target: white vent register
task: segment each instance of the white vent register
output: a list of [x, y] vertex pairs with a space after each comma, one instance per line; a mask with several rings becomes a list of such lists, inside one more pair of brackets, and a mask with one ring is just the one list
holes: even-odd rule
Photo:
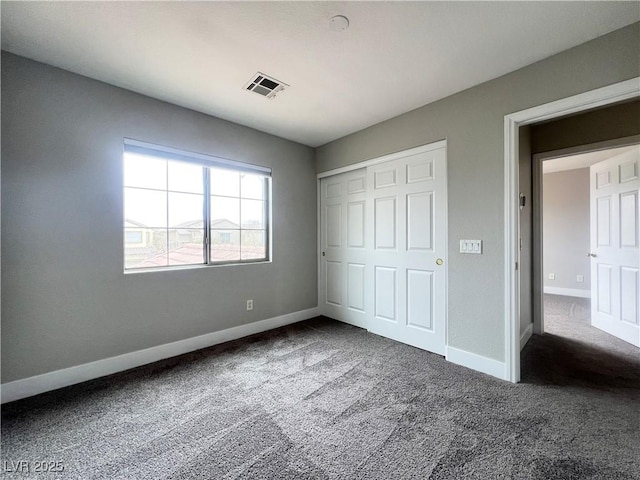
[[245, 89], [261, 95], [270, 99], [273, 99], [279, 92], [284, 90], [288, 85], [272, 77], [266, 75], [258, 71], [245, 86]]

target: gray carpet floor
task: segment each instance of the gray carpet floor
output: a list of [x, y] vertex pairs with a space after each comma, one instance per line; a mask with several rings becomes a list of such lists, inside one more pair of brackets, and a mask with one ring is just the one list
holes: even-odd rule
[[[578, 299], [548, 297], [547, 334], [533, 337], [523, 352], [523, 382], [515, 385], [446, 362], [443, 358], [323, 317], [2, 406], [2, 459], [5, 478], [128, 479], [628, 479], [640, 478], [640, 360], [637, 350], [608, 338], [588, 325], [588, 305]], [[35, 462], [63, 462], [64, 472], [44, 474], [34, 472]], [[9, 471], [20, 461], [29, 462], [30, 475]]]

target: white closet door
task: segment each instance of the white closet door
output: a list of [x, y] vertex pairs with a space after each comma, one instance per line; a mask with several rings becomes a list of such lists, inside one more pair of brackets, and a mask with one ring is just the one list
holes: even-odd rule
[[319, 301], [321, 310], [324, 315], [367, 329], [367, 293], [365, 289], [365, 279], [367, 275], [367, 260], [366, 249], [367, 245], [365, 221], [366, 217], [366, 169], [362, 169], [321, 179], [321, 257], [320, 296]]
[[639, 301], [640, 297], [639, 266], [640, 257], [639, 252], [639, 158], [640, 148], [599, 163], [590, 167], [591, 183], [591, 278], [592, 283], [591, 308], [591, 319], [592, 325], [636, 346], [640, 346]]
[[365, 328], [377, 334], [443, 355], [445, 351], [446, 325], [446, 217], [447, 213], [446, 152], [444, 147], [432, 149], [413, 150], [396, 156], [394, 160], [346, 173], [323, 178], [320, 185], [321, 216], [319, 305], [322, 313], [332, 318]]
[[441, 148], [370, 167], [367, 171], [367, 185], [371, 205], [367, 222], [368, 230], [367, 237], [372, 239], [367, 248], [367, 258], [372, 274], [369, 278], [368, 290], [372, 292], [368, 309], [372, 314], [369, 326], [370, 331], [401, 342], [444, 355], [445, 351], [446, 323], [446, 194], [445, 149]]

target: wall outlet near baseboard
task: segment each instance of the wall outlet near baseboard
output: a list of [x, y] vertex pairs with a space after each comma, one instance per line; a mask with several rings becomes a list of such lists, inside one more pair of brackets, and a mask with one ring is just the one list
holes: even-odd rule
[[253, 299], [251, 299], [246, 301], [246, 310], [249, 311], [253, 310]]
[[582, 275], [578, 275], [576, 276], [576, 280], [579, 284], [580, 283], [584, 282], [584, 276]]
[[548, 278], [551, 280], [555, 280], [555, 273], [549, 273]]

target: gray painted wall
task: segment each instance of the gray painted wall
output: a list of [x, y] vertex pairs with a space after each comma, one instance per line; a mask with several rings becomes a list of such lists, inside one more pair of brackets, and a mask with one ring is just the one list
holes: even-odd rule
[[640, 99], [597, 109], [580, 114], [570, 116], [532, 126], [531, 135], [532, 153], [540, 153], [611, 140], [628, 137], [640, 134]]
[[[589, 167], [543, 174], [543, 272], [544, 286], [549, 287], [590, 290], [590, 260], [587, 256], [590, 246], [590, 195]], [[580, 283], [575, 280], [578, 274], [584, 276], [584, 282]], [[550, 273], [555, 273], [555, 281], [548, 278]]]
[[[181, 108], [3, 52], [2, 65], [2, 383], [317, 306], [316, 251], [316, 209], [314, 151], [310, 148], [225, 121]], [[122, 153], [124, 136], [146, 141], [272, 167], [273, 171], [273, 262], [269, 264], [216, 267], [123, 275], [123, 236]], [[254, 311], [245, 312], [245, 299], [254, 298]]]
[[[504, 222], [503, 207], [504, 173], [504, 115], [639, 76], [638, 47], [640, 43], [640, 22], [481, 85], [399, 116], [320, 147], [317, 151], [317, 170], [322, 172], [394, 152], [444, 139], [448, 140], [449, 254], [448, 342], [451, 346], [498, 360], [504, 361]], [[459, 239], [476, 238], [483, 240], [483, 256], [458, 254]]]
[[519, 127], [519, 193], [525, 195], [525, 205], [519, 211], [520, 261], [519, 269], [520, 281], [520, 334], [524, 333], [528, 326], [533, 323], [532, 280], [533, 270], [532, 253], [532, 164], [530, 136], [530, 126]]

